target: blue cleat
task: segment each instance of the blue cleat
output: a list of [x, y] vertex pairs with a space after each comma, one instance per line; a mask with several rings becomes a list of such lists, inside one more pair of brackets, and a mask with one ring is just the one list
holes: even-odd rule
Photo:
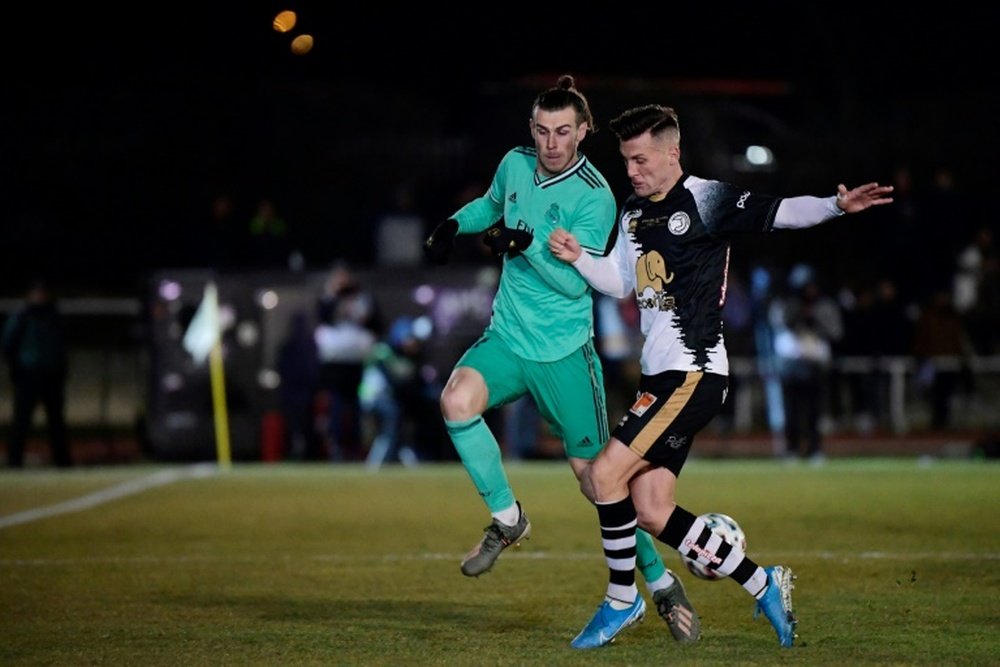
[[631, 606], [621, 610], [613, 609], [608, 599], [604, 600], [591, 620], [571, 643], [572, 647], [578, 649], [596, 648], [612, 642], [619, 632], [642, 621], [645, 615], [646, 604], [642, 596], [638, 594]]
[[757, 601], [754, 617], [756, 619], [762, 611], [774, 628], [781, 647], [791, 647], [796, 636], [795, 631], [797, 620], [793, 614], [791, 592], [794, 587], [793, 581], [795, 578], [790, 568], [780, 566], [764, 568], [768, 578], [768, 586], [763, 596]]

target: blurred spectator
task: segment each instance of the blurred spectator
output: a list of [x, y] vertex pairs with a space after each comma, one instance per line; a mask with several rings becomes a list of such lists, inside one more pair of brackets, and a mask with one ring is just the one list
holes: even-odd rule
[[772, 436], [772, 445], [775, 454], [784, 454], [784, 434], [785, 414], [774, 344], [775, 330], [770, 315], [772, 301], [774, 297], [774, 269], [766, 266], [755, 266], [751, 271], [749, 294], [754, 346], [757, 358], [757, 368], [763, 386], [765, 406], [768, 426]]
[[374, 296], [359, 284], [352, 270], [346, 263], [339, 262], [331, 269], [318, 302], [318, 322], [315, 333], [320, 359], [320, 379], [322, 395], [326, 404], [326, 423], [327, 451], [331, 460], [356, 460], [361, 458], [361, 415], [358, 394], [366, 360], [381, 333], [381, 315]]
[[911, 235], [919, 239], [922, 245], [910, 260], [914, 265], [911, 279], [923, 287], [911, 301], [922, 303], [935, 299], [943, 276], [952, 276], [955, 269], [954, 261], [974, 232], [976, 216], [972, 212], [971, 203], [967, 196], [958, 189], [953, 171], [943, 166], [934, 170], [930, 187], [918, 201], [918, 220], [914, 228], [920, 232], [910, 231]]
[[360, 391], [360, 405], [375, 427], [375, 432], [366, 461], [367, 468], [377, 469], [387, 462], [399, 462], [405, 465], [415, 465], [421, 460], [440, 458], [433, 446], [446, 440], [446, 434], [437, 413], [437, 402], [442, 388], [427, 379], [425, 353], [425, 343], [433, 328], [428, 318], [401, 317], [394, 321], [385, 340], [376, 344], [367, 359]]
[[66, 331], [58, 309], [56, 298], [45, 280], [40, 279], [33, 281], [27, 292], [25, 304], [10, 315], [4, 326], [0, 340], [9, 368], [14, 396], [12, 427], [8, 443], [7, 462], [11, 468], [23, 468], [26, 439], [31, 430], [35, 409], [40, 403], [44, 409], [53, 464], [62, 468], [70, 467], [72, 463], [65, 417], [65, 388], [68, 370]]
[[886, 426], [889, 416], [887, 408], [892, 374], [889, 364], [893, 358], [911, 355], [913, 325], [908, 306], [900, 298], [894, 279], [884, 276], [873, 282], [864, 282], [853, 291], [844, 290], [841, 300], [844, 311], [844, 338], [842, 344], [834, 347], [834, 358], [849, 364], [849, 369], [841, 375], [846, 382], [854, 428], [862, 433], [870, 433], [878, 426]]
[[[726, 347], [731, 357], [744, 358], [753, 356], [754, 348], [753, 315], [754, 311], [750, 293], [742, 277], [743, 273], [731, 265], [725, 284], [725, 302], [723, 306], [723, 319], [725, 323]], [[731, 373], [729, 377], [729, 389], [726, 399], [716, 419], [717, 428], [723, 431], [732, 430], [736, 424], [736, 414], [735, 397], [740, 394], [744, 380], [742, 373]]]
[[954, 306], [965, 322], [972, 345], [977, 354], [990, 355], [994, 353], [997, 329], [1000, 324], [1000, 302], [998, 298], [998, 258], [993, 236], [993, 229], [984, 225], [975, 234], [974, 239], [958, 254], [953, 286]]
[[900, 297], [896, 282], [892, 277], [884, 276], [875, 283], [875, 331], [877, 343], [876, 352], [883, 356], [904, 356], [909, 354], [912, 349], [913, 323], [909, 313], [909, 307]]
[[278, 349], [277, 368], [280, 378], [280, 403], [285, 426], [285, 438], [288, 458], [298, 461], [313, 459], [318, 443], [315, 414], [315, 406], [320, 384], [320, 360], [312, 326], [306, 313], [297, 310], [291, 317], [288, 334]]
[[[788, 297], [774, 303], [775, 349], [778, 373], [781, 379], [783, 404], [785, 408], [785, 440], [786, 456], [801, 454], [819, 463], [823, 457], [821, 446], [821, 421], [823, 414], [823, 403], [829, 384], [829, 373], [832, 357], [832, 344], [843, 337], [843, 324], [839, 306], [835, 301], [822, 293], [813, 268], [799, 264], [790, 271], [789, 282], [792, 292]], [[799, 452], [804, 430], [807, 443], [806, 452]]]
[[880, 372], [878, 367], [880, 354], [876, 289], [871, 283], [863, 282], [856, 289], [842, 289], [840, 301], [843, 309], [844, 337], [834, 353], [837, 361], [852, 365], [838, 377], [846, 386], [849, 407], [838, 416], [845, 418], [849, 415], [856, 431], [867, 434], [873, 431], [881, 411]]
[[929, 394], [932, 411], [932, 429], [944, 429], [951, 426], [952, 400], [959, 386], [960, 378], [969, 377], [968, 361], [972, 351], [965, 327], [953, 303], [950, 290], [943, 288], [934, 293], [918, 318], [914, 335], [913, 354], [918, 365], [917, 374], [917, 385]]
[[875, 283], [875, 294], [873, 331], [874, 337], [874, 360], [876, 369], [877, 389], [874, 417], [878, 423], [886, 424], [888, 417], [888, 398], [892, 372], [884, 365], [884, 360], [911, 355], [913, 343], [913, 321], [908, 304], [904, 303], [899, 293], [896, 281], [892, 277], [884, 276]]
[[970, 325], [974, 348], [977, 353], [984, 355], [993, 355], [1000, 354], [1000, 256], [994, 253], [984, 260], [982, 276], [977, 295], [977, 304], [970, 315], [971, 319]]

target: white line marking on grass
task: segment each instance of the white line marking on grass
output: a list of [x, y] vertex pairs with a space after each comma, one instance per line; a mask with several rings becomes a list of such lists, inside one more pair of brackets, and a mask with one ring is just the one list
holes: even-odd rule
[[[1000, 553], [946, 552], [842, 552], [819, 551], [815, 552], [791, 552], [764, 554], [756, 558], [784, 559], [791, 558], [801, 559], [836, 560], [847, 562], [854, 560], [874, 560], [899, 561], [932, 559], [957, 560], [1000, 560]], [[313, 556], [312, 560], [381, 560], [385, 562], [402, 561], [455, 559], [457, 554], [425, 553], [423, 554], [388, 554], [367, 556], [339, 555]], [[532, 551], [528, 552], [505, 553], [502, 557], [506, 559], [527, 560], [604, 560], [600, 553], [568, 552], [564, 553]]]
[[216, 473], [219, 468], [214, 464], [201, 463], [179, 470], [167, 470], [129, 481], [83, 496], [49, 506], [32, 509], [0, 518], [0, 529], [22, 524], [63, 514], [80, 511], [127, 496], [139, 493], [184, 479], [207, 477]]
[[[463, 553], [428, 553], [403, 554], [317, 554], [313, 555], [291, 554], [232, 555], [152, 556], [17, 559], [0, 559], [0, 566], [36, 566], [86, 564], [135, 564], [139, 565], [156, 564], [163, 565], [195, 563], [274, 563], [278, 558], [290, 563], [299, 561], [354, 563], [436, 561], [461, 560]], [[761, 557], [770, 559], [837, 560], [846, 563], [856, 560], [910, 561], [915, 560], [976, 561], [987, 560], [1000, 560], [1000, 553], [940, 552], [883, 552], [841, 553], [825, 551], [811, 552], [796, 552], [764, 553]], [[553, 560], [557, 561], [580, 560], [603, 561], [603, 556], [589, 552], [554, 552], [536, 551], [529, 553], [504, 553], [504, 560]]]

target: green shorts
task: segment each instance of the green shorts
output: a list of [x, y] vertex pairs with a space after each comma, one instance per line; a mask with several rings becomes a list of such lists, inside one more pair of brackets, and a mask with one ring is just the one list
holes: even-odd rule
[[566, 456], [590, 460], [595, 457], [609, 437], [607, 410], [602, 367], [592, 340], [560, 360], [552, 362], [539, 362], [526, 360], [514, 354], [504, 341], [494, 333], [487, 332], [457, 361], [456, 368], [466, 366], [477, 370], [484, 378], [488, 391], [488, 408], [497, 408], [528, 394], [532, 396], [541, 414], [554, 434], [562, 439]]

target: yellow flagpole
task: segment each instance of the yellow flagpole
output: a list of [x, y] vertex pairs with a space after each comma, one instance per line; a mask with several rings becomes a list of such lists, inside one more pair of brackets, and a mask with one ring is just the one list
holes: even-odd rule
[[210, 357], [210, 373], [213, 401], [213, 409], [217, 450], [217, 458], [220, 466], [228, 469], [231, 465], [231, 454], [224, 377], [223, 359], [221, 337], [219, 335], [211, 348]]

